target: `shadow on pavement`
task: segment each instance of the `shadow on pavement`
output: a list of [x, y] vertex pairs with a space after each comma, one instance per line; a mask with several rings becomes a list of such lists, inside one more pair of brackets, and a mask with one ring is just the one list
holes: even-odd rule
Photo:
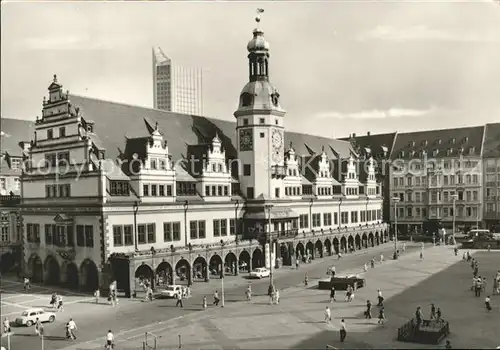
[[348, 331], [346, 339], [344, 343], [340, 342], [340, 336], [338, 331], [323, 331], [315, 334], [314, 336], [296, 344], [293, 348], [298, 349], [319, 349], [323, 350], [327, 348], [327, 345], [332, 348], [341, 349], [373, 349], [370, 345], [366, 343], [352, 338], [355, 337], [355, 333], [350, 334]]

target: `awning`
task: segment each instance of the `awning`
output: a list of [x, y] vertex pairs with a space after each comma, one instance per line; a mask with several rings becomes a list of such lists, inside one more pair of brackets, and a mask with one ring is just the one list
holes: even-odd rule
[[[298, 218], [298, 214], [290, 208], [278, 207], [272, 207], [271, 210], [271, 219], [281, 219], [294, 218]], [[267, 211], [261, 211], [257, 212], [246, 212], [244, 216], [245, 219], [262, 220], [267, 220], [269, 219]]]

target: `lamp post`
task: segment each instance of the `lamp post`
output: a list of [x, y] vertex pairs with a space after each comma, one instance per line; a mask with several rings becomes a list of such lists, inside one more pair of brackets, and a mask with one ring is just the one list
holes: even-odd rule
[[455, 237], [455, 233], [456, 209], [456, 200], [458, 199], [458, 195], [456, 194], [452, 194], [451, 197], [453, 201], [453, 221], [452, 234], [452, 238], [453, 244], [456, 244]]
[[397, 221], [398, 217], [397, 212], [397, 205], [400, 200], [400, 198], [398, 197], [393, 197], [392, 199], [394, 203], [395, 222], [394, 241], [394, 246], [395, 254], [397, 251]]
[[268, 204], [264, 206], [268, 214], [268, 227], [269, 249], [269, 254], [270, 270], [270, 274], [269, 291], [274, 291], [274, 270], [273, 257], [274, 243], [272, 238], [271, 223], [271, 210], [273, 206], [274, 205]]
[[152, 267], [152, 272], [153, 274], [151, 283], [153, 291], [155, 289], [156, 275], [155, 273], [154, 260], [156, 253], [156, 251], [153, 245], [150, 249], [152, 261], [151, 269]]
[[139, 202], [135, 201], [133, 206], [134, 218], [134, 243], [135, 251], [138, 251], [138, 245], [137, 228], [137, 217], [138, 207], [138, 203]]
[[184, 203], [183, 207], [184, 209], [184, 228], [185, 244], [186, 248], [188, 246], [188, 242], [187, 227], [187, 213], [189, 205], [188, 201], [186, 200]]
[[173, 244], [170, 246], [171, 254], [171, 260], [172, 264], [171, 268], [172, 276], [171, 281], [172, 285], [175, 285], [175, 275], [176, 273], [174, 263], [174, 256], [175, 248]]
[[221, 280], [221, 307], [224, 307], [225, 302], [224, 293], [225, 295], [224, 288], [224, 277], [225, 273], [224, 268], [224, 248], [225, 242], [221, 238], [220, 242], [221, 246], [221, 265], [222, 269]]

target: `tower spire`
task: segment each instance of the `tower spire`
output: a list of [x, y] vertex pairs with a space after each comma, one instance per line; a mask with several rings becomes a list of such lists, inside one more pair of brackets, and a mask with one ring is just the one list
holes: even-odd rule
[[259, 29], [261, 18], [261, 14], [264, 13], [264, 9], [260, 8], [257, 8], [256, 13], [257, 11], [257, 15], [255, 16], [255, 20], [257, 24], [257, 30]]

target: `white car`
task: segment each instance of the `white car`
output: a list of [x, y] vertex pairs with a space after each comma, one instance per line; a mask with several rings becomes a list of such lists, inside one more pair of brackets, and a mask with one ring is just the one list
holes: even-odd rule
[[180, 292], [182, 296], [182, 293], [185, 287], [184, 286], [176, 285], [170, 285], [161, 291], [161, 297], [166, 298], [177, 298], [177, 296]]
[[262, 267], [261, 268], [257, 268], [250, 272], [249, 276], [252, 278], [257, 278], [261, 279], [262, 278], [269, 277], [270, 275], [270, 270], [266, 268]]
[[46, 311], [41, 308], [34, 308], [24, 311], [21, 316], [16, 318], [15, 323], [18, 325], [24, 325], [29, 327], [36, 323], [37, 318], [42, 322], [54, 322], [56, 317], [54, 312]]

